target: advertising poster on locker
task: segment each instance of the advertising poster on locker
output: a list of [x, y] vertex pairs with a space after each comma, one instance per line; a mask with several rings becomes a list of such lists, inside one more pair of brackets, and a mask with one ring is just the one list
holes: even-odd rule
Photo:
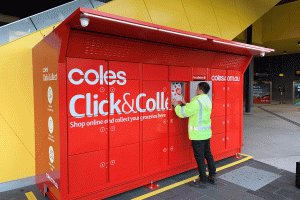
[[175, 98], [176, 101], [182, 102], [183, 97], [182, 95], [184, 87], [183, 89], [183, 83], [178, 83], [174, 82], [176, 83], [171, 83], [171, 100], [172, 102]]
[[294, 89], [293, 96], [293, 101], [294, 105], [300, 105], [300, 82], [294, 82], [293, 91]]
[[253, 103], [270, 103], [271, 98], [270, 93], [271, 95], [271, 82], [254, 82], [253, 85]]

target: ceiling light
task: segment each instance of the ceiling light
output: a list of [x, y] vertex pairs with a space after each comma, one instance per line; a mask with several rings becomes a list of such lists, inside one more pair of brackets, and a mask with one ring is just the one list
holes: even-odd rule
[[298, 42], [298, 45], [300, 45], [300, 42]]
[[286, 51], [284, 51], [283, 54], [286, 54]]
[[108, 20], [122, 23], [127, 24], [128, 24], [141, 27], [150, 29], [157, 30], [157, 28], [152, 27], [138, 24], [125, 21], [111, 18], [100, 16], [87, 13], [83, 13], [84, 15], [94, 17]]
[[271, 49], [269, 50], [268, 50], [261, 48], [250, 45], [242, 44], [244, 45], [239, 44], [229, 43], [221, 41], [213, 40], [213, 42], [225, 44], [233, 46], [241, 47], [245, 48], [252, 49], [260, 51], [262, 51], [270, 53], [271, 51], [275, 51]]

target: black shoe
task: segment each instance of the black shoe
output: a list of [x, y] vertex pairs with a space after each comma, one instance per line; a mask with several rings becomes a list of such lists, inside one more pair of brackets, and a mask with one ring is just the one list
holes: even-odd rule
[[214, 184], [218, 183], [217, 182], [216, 178], [214, 177], [216, 176], [208, 176], [208, 179], [207, 179], [209, 183]]
[[188, 184], [189, 186], [197, 188], [204, 188], [205, 186], [205, 182], [203, 181], [199, 181], [201, 180], [197, 179], [193, 181]]

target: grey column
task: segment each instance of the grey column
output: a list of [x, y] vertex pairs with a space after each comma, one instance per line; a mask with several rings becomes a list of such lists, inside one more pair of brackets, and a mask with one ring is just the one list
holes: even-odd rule
[[[244, 78], [245, 82], [244, 80], [245, 100], [245, 111], [246, 113], [250, 113], [253, 106], [253, 79], [254, 63], [254, 59], [252, 59], [246, 71], [245, 70]], [[252, 25], [250, 25], [247, 29], [247, 44], [252, 44]]]

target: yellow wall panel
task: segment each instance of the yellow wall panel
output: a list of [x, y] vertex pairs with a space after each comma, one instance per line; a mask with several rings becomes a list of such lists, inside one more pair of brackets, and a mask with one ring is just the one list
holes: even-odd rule
[[211, 0], [212, 2], [213, 8], [216, 15], [222, 38], [225, 39], [231, 40], [241, 33], [242, 31], [239, 18], [238, 15], [237, 9], [235, 5], [235, 1], [229, 0]]
[[263, 17], [263, 42], [270, 42], [272, 37], [272, 14], [271, 9], [270, 11], [266, 13]]
[[121, 16], [138, 20], [152, 23], [148, 12], [144, 2], [143, 0], [115, 0], [105, 4], [94, 9], [95, 10], [120, 16]]
[[221, 37], [221, 36], [217, 21], [212, 5], [210, 0], [200, 0], [202, 1], [194, 0], [182, 0], [183, 5], [186, 12], [187, 17], [191, 27], [192, 31], [193, 32], [201, 34], [211, 35], [212, 36]]
[[289, 27], [290, 12], [291, 8], [291, 4], [288, 3], [286, 4], [274, 7], [271, 11], [272, 13], [272, 34], [271, 41], [286, 39], [288, 38], [286, 31]]
[[296, 1], [291, 3], [290, 18], [290, 26], [287, 32], [289, 38], [299, 38], [300, 36], [300, 1]]
[[[36, 32], [4, 45], [0, 47], [0, 72], [1, 76], [0, 87], [0, 113], [15, 133], [33, 156], [35, 155], [34, 125], [33, 88], [32, 61], [32, 47], [36, 45], [43, 38], [40, 32]], [[14, 174], [14, 171], [10, 172]]]
[[[7, 124], [1, 114], [0, 116], [0, 156], [0, 183], [6, 182], [18, 179], [29, 177], [35, 175], [35, 160], [16, 135], [14, 130], [12, 130], [9, 124]], [[32, 130], [27, 134], [33, 134]]]
[[164, 1], [160, 0], [144, 0], [145, 3], [148, 10], [150, 14], [150, 16], [154, 24], [156, 24], [169, 27], [178, 29], [192, 32], [191, 28], [190, 28], [188, 20], [181, 0]]
[[237, 40], [246, 42], [247, 38], [246, 30], [242, 31], [235, 39]]
[[259, 19], [252, 24], [252, 43], [259, 44], [263, 44], [262, 36], [263, 36], [262, 32], [263, 26], [263, 18], [261, 18]]
[[281, 0], [271, 0], [267, 1], [255, 0], [235, 0], [236, 5], [241, 24], [241, 27], [243, 30], [250, 26], [255, 21], [259, 18], [269, 10]]

